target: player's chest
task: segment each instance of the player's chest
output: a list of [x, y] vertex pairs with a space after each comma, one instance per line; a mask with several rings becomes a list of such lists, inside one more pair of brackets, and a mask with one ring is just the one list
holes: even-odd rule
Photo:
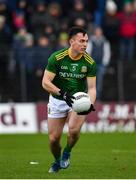
[[84, 74], [88, 73], [87, 72], [87, 65], [81, 62], [82, 63], [76, 62], [78, 63], [74, 62], [75, 63], [72, 62], [68, 62], [64, 61], [60, 63], [59, 66], [59, 72], [75, 73], [81, 74], [79, 73]]

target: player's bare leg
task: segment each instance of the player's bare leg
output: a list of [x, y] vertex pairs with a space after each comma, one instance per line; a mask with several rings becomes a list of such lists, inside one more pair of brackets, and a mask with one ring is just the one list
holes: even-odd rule
[[63, 129], [65, 122], [66, 118], [62, 118], [58, 119], [54, 118], [49, 118], [48, 121], [48, 125], [49, 139], [49, 143], [51, 151], [55, 159], [55, 162], [54, 162], [49, 170], [50, 173], [55, 172], [56, 172], [60, 169], [60, 165], [61, 151], [60, 140], [63, 130]]
[[72, 148], [74, 146], [78, 139], [80, 134], [80, 130], [82, 126], [85, 121], [85, 117], [87, 116], [83, 115], [85, 116], [81, 115], [83, 116], [79, 115], [76, 114], [78, 113], [72, 112], [70, 116], [70, 118], [68, 124], [69, 129], [68, 136], [68, 142], [67, 142], [70, 148]]
[[60, 165], [62, 166], [60, 167], [64, 169], [67, 168], [69, 166], [70, 162], [70, 153], [72, 149], [78, 140], [80, 135], [80, 131], [82, 126], [84, 122], [86, 117], [85, 115], [83, 116], [84, 115], [80, 116], [76, 114], [78, 113], [72, 112], [71, 112], [68, 124], [69, 130], [68, 134], [67, 143], [66, 147], [64, 149]]

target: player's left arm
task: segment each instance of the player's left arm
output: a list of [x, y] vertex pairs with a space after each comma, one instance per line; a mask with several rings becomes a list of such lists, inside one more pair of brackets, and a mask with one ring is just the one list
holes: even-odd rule
[[96, 99], [96, 76], [92, 77], [87, 77], [88, 93], [91, 99], [92, 104], [94, 104]]

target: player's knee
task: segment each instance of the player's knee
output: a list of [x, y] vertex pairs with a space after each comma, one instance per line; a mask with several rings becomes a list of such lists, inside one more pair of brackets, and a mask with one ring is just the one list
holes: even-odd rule
[[79, 136], [80, 130], [77, 128], [73, 127], [69, 127], [69, 132], [70, 136], [72, 136], [76, 138], [80, 137]]
[[51, 144], [55, 144], [59, 143], [60, 139], [60, 137], [56, 135], [49, 135], [49, 140]]

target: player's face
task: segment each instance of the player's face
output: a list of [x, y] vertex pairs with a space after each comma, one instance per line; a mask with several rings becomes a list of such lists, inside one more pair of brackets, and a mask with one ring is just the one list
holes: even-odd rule
[[80, 54], [84, 53], [87, 47], [88, 41], [88, 35], [87, 34], [83, 35], [83, 33], [79, 33], [73, 37], [71, 41], [71, 46], [73, 50]]

